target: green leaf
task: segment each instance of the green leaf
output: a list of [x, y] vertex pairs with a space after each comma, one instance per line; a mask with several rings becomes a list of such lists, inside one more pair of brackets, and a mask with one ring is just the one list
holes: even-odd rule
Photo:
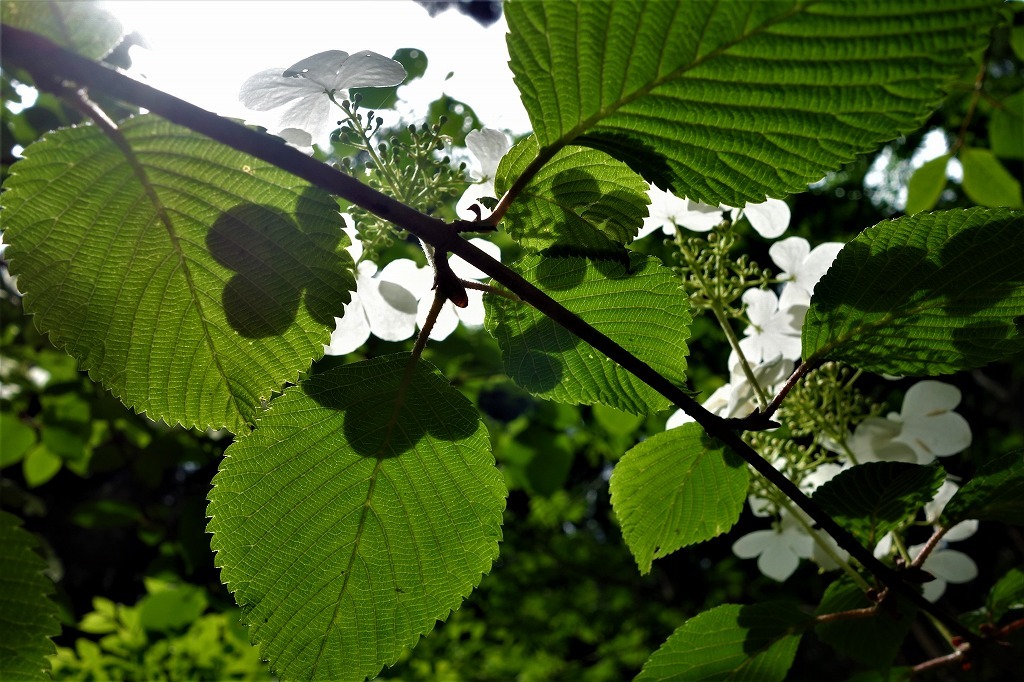
[[704, 203], [738, 206], [797, 191], [859, 155], [919, 126], [941, 98], [940, 89], [970, 65], [968, 57], [983, 46], [995, 17], [990, 0], [964, 0], [937, 5], [912, 1], [842, 2], [621, 2], [578, 0], [571, 2], [508, 2], [510, 64], [544, 156], [573, 143], [600, 149], [621, 160], [659, 187]]
[[40, 443], [26, 454], [22, 461], [23, 475], [29, 487], [37, 487], [47, 482], [60, 471], [63, 465], [63, 459], [58, 455], [50, 451], [44, 444]]
[[924, 466], [899, 462], [870, 462], [847, 469], [817, 489], [812, 497], [832, 518], [868, 547], [874, 547], [883, 536], [917, 513], [934, 495], [945, 479], [945, 470], [939, 466]]
[[653, 682], [662, 680], [685, 681], [728, 680], [732, 682], [782, 682], [792, 664], [803, 628], [810, 618], [790, 603], [768, 602], [749, 606], [725, 604], [699, 614], [680, 626], [646, 662], [635, 682]]
[[992, 520], [1024, 527], [1024, 450], [1016, 450], [990, 458], [980, 466], [975, 476], [957, 491], [943, 510], [940, 521], [944, 527], [951, 527], [966, 519]]
[[0, 680], [49, 680], [50, 665], [46, 657], [56, 652], [49, 638], [60, 633], [57, 604], [48, 598], [53, 591], [53, 582], [43, 574], [47, 564], [36, 552], [37, 542], [34, 536], [22, 529], [20, 518], [0, 510], [0, 584]]
[[[528, 256], [512, 266], [522, 276], [679, 386], [685, 382], [685, 361], [691, 318], [689, 300], [680, 288], [678, 276], [651, 257], [630, 253], [629, 269], [614, 261]], [[535, 395], [571, 404], [600, 403], [637, 414], [655, 412], [670, 406], [668, 400], [531, 306], [494, 295], [485, 296], [486, 327], [501, 346], [505, 371], [514, 381]]]
[[116, 145], [92, 125], [56, 131], [24, 150], [25, 159], [15, 164], [2, 198], [8, 259], [39, 327], [127, 405], [154, 418], [194, 426], [247, 430], [262, 402], [322, 356], [335, 317], [341, 315], [355, 281], [334, 199], [277, 169], [150, 115], [128, 120], [121, 129], [146, 176], [144, 181]]
[[816, 287], [803, 327], [803, 352], [805, 359], [828, 359], [846, 362], [858, 368], [879, 373], [916, 376], [944, 374], [981, 366], [1024, 349], [1024, 212], [976, 208], [923, 214], [887, 221], [866, 230], [843, 248], [837, 259]]
[[750, 475], [743, 461], [725, 446], [706, 434], [697, 423], [687, 423], [680, 427], [654, 435], [627, 451], [615, 467], [609, 482], [612, 506], [621, 524], [624, 538], [642, 573], [649, 573], [653, 559], [661, 558], [683, 547], [710, 539], [726, 532], [737, 522], [747, 496]]
[[1010, 570], [998, 580], [991, 590], [987, 600], [987, 607], [991, 616], [991, 622], [996, 623], [1010, 610], [1024, 608], [1024, 568], [1017, 567]]
[[[614, 254], [620, 252], [623, 245], [633, 240], [647, 215], [648, 184], [627, 166], [604, 153], [583, 147], [571, 146], [560, 151], [529, 182], [511, 205], [505, 217], [505, 226], [508, 232], [521, 246], [532, 251], [551, 249], [582, 255]], [[515, 145], [501, 161], [496, 174], [495, 189], [498, 196], [502, 196], [538, 153], [536, 138], [531, 135]]]
[[924, 164], [913, 173], [908, 184], [908, 194], [905, 212], [909, 215], [932, 209], [938, 201], [947, 183], [946, 169], [950, 158], [950, 154], [945, 154]]
[[962, 187], [969, 198], [975, 203], [982, 206], [997, 207], [1024, 208], [1020, 181], [1013, 177], [999, 161], [991, 150], [963, 148], [960, 152], [959, 156], [963, 169]]
[[121, 24], [113, 15], [99, 8], [96, 2], [40, 2], [36, 0], [4, 0], [0, 17], [4, 24], [39, 34], [58, 44], [91, 59], [98, 59], [105, 56], [119, 43], [123, 33]]
[[1020, 60], [1024, 61], [1024, 26], [1015, 26], [1011, 28], [1009, 42], [1013, 51]]
[[[872, 617], [831, 621], [817, 625], [815, 631], [819, 638], [838, 652], [870, 667], [883, 668], [890, 666], [898, 653], [917, 613], [917, 606], [896, 597], [895, 610], [880, 607]], [[823, 615], [868, 608], [877, 605], [867, 598], [862, 590], [844, 575], [827, 588], [815, 615]]]
[[[1024, 90], [1004, 99], [1001, 107], [993, 111], [989, 127], [989, 139], [992, 150], [995, 154], [1003, 158], [1016, 159], [1024, 159]], [[1024, 30], [1019, 31], [1024, 35]]]
[[408, 372], [409, 357], [401, 354], [334, 368], [285, 391], [259, 419], [256, 430], [230, 446], [214, 483], [208, 511], [217, 565], [244, 613], [253, 640], [281, 678], [361, 680], [393, 662], [469, 594], [497, 556], [505, 489], [490, 452], [487, 431], [472, 405], [429, 365], [420, 361]]
[[24, 456], [37, 441], [37, 436], [34, 429], [20, 420], [16, 415], [4, 411], [0, 416], [0, 467], [4, 467], [21, 461]]
[[204, 612], [208, 604], [205, 590], [193, 585], [184, 584], [150, 594], [138, 602], [139, 614], [139, 621], [143, 628], [162, 632], [171, 632], [185, 628], [198, 619]]

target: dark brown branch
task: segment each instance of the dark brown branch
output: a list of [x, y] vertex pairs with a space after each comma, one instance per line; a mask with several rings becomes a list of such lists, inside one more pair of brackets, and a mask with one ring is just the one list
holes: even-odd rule
[[343, 198], [391, 222], [434, 247], [439, 254], [454, 253], [481, 270], [541, 312], [626, 369], [694, 418], [712, 436], [718, 438], [790, 498], [841, 546], [886, 585], [969, 641], [978, 638], [956, 620], [926, 600], [892, 568], [882, 563], [788, 479], [745, 443], [725, 420], [709, 412], [677, 386], [503, 264], [460, 237], [453, 226], [419, 212], [284, 144], [280, 139], [250, 129], [129, 78], [116, 71], [72, 53], [35, 34], [3, 25], [2, 59], [30, 71], [38, 87], [59, 87], [62, 81], [72, 81], [80, 87], [92, 88], [146, 109], [169, 120], [278, 167]]

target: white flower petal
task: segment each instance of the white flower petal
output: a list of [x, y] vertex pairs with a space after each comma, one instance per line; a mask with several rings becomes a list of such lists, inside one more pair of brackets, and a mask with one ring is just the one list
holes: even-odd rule
[[415, 331], [417, 303], [414, 295], [402, 286], [391, 282], [374, 280], [372, 283], [360, 288], [359, 292], [371, 332], [380, 339], [388, 341], [400, 341], [410, 338]]
[[920, 381], [907, 391], [900, 416], [903, 422], [903, 427], [897, 440], [910, 446], [918, 456], [918, 464], [928, 464], [936, 457], [948, 456], [962, 451], [970, 445], [972, 438], [970, 426], [962, 416], [950, 410], [960, 402], [960, 391], [955, 387], [937, 381]]
[[[443, 305], [429, 334], [429, 338], [438, 341], [443, 340], [457, 329], [459, 320], [455, 307], [450, 301], [446, 301]], [[432, 302], [432, 295], [420, 301], [417, 316], [417, 324], [422, 328], [427, 318]]]
[[678, 215], [675, 221], [678, 225], [692, 231], [701, 232], [708, 232], [723, 221], [724, 212], [720, 207], [712, 206], [688, 200], [686, 206], [686, 211]]
[[909, 388], [906, 393], [901, 414], [904, 421], [916, 417], [926, 417], [947, 412], [955, 408], [961, 402], [961, 391], [956, 387], [942, 382], [930, 380], [924, 380], [918, 382]]
[[[456, 256], [453, 256], [448, 259], [452, 269], [456, 276], [462, 279], [481, 280], [486, 279], [488, 275]], [[496, 260], [500, 260], [501, 256], [500, 248], [495, 244], [485, 239], [477, 238], [472, 238], [469, 241]]]
[[417, 300], [432, 299], [433, 273], [429, 267], [417, 265], [412, 259], [402, 258], [389, 262], [377, 276], [379, 280], [391, 282], [400, 285], [411, 293]]
[[946, 542], [958, 542], [969, 538], [975, 534], [979, 526], [979, 520], [965, 520], [951, 527], [943, 536], [942, 540]]
[[337, 71], [333, 80], [324, 81], [324, 84], [337, 89], [345, 89], [363, 87], [385, 87], [399, 85], [405, 80], [407, 73], [401, 63], [372, 51], [365, 50], [353, 54], [343, 61]]
[[922, 568], [937, 577], [951, 583], [966, 583], [978, 577], [978, 567], [972, 558], [960, 551], [948, 549], [939, 549], [932, 552], [925, 561]]
[[465, 325], [471, 327], [478, 327], [482, 326], [485, 320], [485, 310], [483, 302], [483, 296], [484, 292], [474, 289], [467, 289], [468, 303], [466, 307], [456, 309], [458, 319]]
[[782, 235], [788, 228], [791, 216], [790, 208], [785, 202], [777, 199], [768, 199], [764, 202], [759, 204], [747, 203], [743, 211], [751, 225], [761, 236], [767, 239], [773, 239]]
[[670, 415], [666, 423], [665, 428], [667, 430], [673, 429], [687, 423], [694, 422], [694, 418], [689, 415], [681, 409], [678, 409]]
[[778, 533], [773, 530], [758, 530], [743, 536], [734, 542], [732, 549], [733, 553], [739, 558], [748, 559], [756, 557], [776, 542]]
[[486, 128], [472, 131], [466, 135], [466, 145], [478, 161], [474, 180], [491, 180], [491, 190], [493, 194], [493, 181], [499, 162], [509, 150], [511, 146], [509, 139], [503, 132]]
[[329, 344], [325, 348], [325, 355], [344, 355], [353, 351], [365, 344], [370, 335], [370, 327], [358, 295], [353, 292], [352, 299], [345, 307], [343, 317], [335, 319], [336, 326], [331, 336]]
[[324, 87], [306, 79], [285, 77], [281, 75], [282, 69], [276, 68], [262, 71], [248, 78], [240, 87], [238, 95], [239, 100], [246, 108], [258, 111], [265, 111], [277, 108], [312, 94], [321, 95]]
[[342, 64], [349, 56], [348, 52], [337, 50], [329, 50], [309, 56], [279, 72], [282, 76], [290, 78], [301, 77], [323, 86], [335, 77]]
[[795, 572], [800, 562], [799, 558], [785, 547], [776, 544], [770, 546], [759, 556], [757, 564], [762, 574], [779, 582], [783, 582]]
[[800, 268], [796, 273], [798, 283], [806, 290], [811, 293], [817, 284], [834, 262], [845, 244], [838, 242], [825, 242], [817, 246], [810, 252]]
[[810, 252], [810, 246], [805, 238], [794, 236], [773, 243], [769, 248], [769, 255], [777, 267], [781, 269], [783, 275], [794, 276], [800, 269]]

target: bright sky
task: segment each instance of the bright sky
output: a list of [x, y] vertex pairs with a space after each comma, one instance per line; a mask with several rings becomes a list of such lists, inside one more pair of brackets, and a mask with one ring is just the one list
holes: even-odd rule
[[[301, 59], [325, 50], [338, 49], [353, 53], [368, 49], [390, 57], [398, 47], [419, 48], [430, 60], [425, 76], [399, 92], [401, 97], [424, 105], [444, 93], [472, 106], [484, 125], [523, 134], [531, 127], [507, 66], [506, 25], [503, 18], [487, 29], [453, 9], [431, 19], [424, 8], [408, 0], [289, 2], [243, 2], [119, 1], [104, 2], [102, 6], [120, 18], [126, 31], [137, 30], [146, 40], [150, 50], [132, 49], [134, 73], [145, 73], [150, 84], [217, 113], [258, 123], [260, 114], [244, 109], [237, 100], [238, 87], [246, 78], [260, 70], [277, 67], [286, 68]], [[443, 80], [450, 71], [453, 78]]]

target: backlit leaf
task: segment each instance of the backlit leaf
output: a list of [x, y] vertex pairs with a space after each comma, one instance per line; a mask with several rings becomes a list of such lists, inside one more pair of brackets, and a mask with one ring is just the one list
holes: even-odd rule
[[80, 366], [132, 408], [168, 422], [245, 431], [262, 402], [322, 355], [336, 316], [341, 316], [355, 282], [336, 203], [326, 194], [273, 167], [149, 115], [127, 121], [121, 128], [145, 175], [144, 181], [119, 148], [94, 126], [58, 130], [24, 150], [25, 159], [15, 164], [2, 197], [7, 258], [25, 296], [25, 306], [54, 343], [79, 360]]
[[621, 160], [659, 187], [704, 203], [736, 206], [797, 192], [858, 155], [919, 126], [941, 98], [940, 89], [970, 66], [969, 56], [984, 45], [998, 3], [983, 0], [931, 3], [918, 0], [877, 0], [873, 2], [713, 2], [638, 2], [579, 0], [572, 2], [508, 2], [510, 65], [544, 155], [572, 143], [600, 149]]
[[[890, 666], [900, 649], [917, 613], [917, 608], [912, 604], [894, 596], [893, 603], [885, 608], [879, 608], [872, 616], [833, 621], [816, 625], [815, 632], [820, 639], [840, 653], [872, 668], [884, 668]], [[866, 597], [864, 592], [845, 575], [831, 584], [827, 589], [815, 614], [822, 615], [868, 608], [877, 605]]]
[[[519, 274], [678, 385], [684, 384], [690, 319], [690, 302], [680, 288], [679, 276], [652, 258], [631, 252], [629, 269], [614, 261], [528, 256], [513, 266]], [[484, 297], [487, 310], [486, 328], [499, 342], [507, 375], [535, 395], [572, 404], [600, 403], [637, 414], [654, 412], [666, 408], [670, 402], [655, 391], [531, 306], [492, 295]]]
[[923, 214], [884, 222], [869, 228], [845, 246], [817, 287], [803, 325], [803, 357], [838, 360], [877, 373], [918, 376], [946, 374], [987, 364], [1024, 349], [1024, 212], [976, 208]]
[[734, 682], [782, 682], [792, 664], [803, 629], [809, 618], [792, 604], [780, 602], [767, 602], [753, 605], [724, 604], [699, 614], [680, 626], [646, 662], [635, 682], [727, 680]]
[[1000, 162], [991, 150], [963, 148], [959, 156], [963, 169], [962, 187], [967, 195], [972, 201], [981, 206], [1019, 208], [1023, 207], [1021, 184]]
[[992, 520], [1024, 527], [1024, 451], [1016, 450], [987, 459], [979, 468], [975, 476], [957, 491], [943, 510], [940, 521], [947, 528], [967, 519]]
[[122, 36], [122, 25], [113, 15], [99, 8], [96, 2], [40, 2], [36, 0], [5, 0], [0, 11], [3, 23], [24, 30], [40, 34], [59, 45], [89, 58], [97, 59], [106, 56], [118, 43]]
[[914, 172], [909, 181], [906, 207], [905, 211], [908, 216], [919, 212], [931, 210], [938, 201], [947, 183], [946, 170], [950, 157], [947, 153], [924, 164]]
[[408, 371], [409, 355], [385, 357], [327, 370], [284, 392], [259, 419], [256, 429], [230, 446], [215, 481], [208, 510], [217, 565], [243, 611], [252, 638], [278, 675], [287, 679], [361, 680], [393, 662], [470, 594], [497, 555], [505, 488], [490, 452], [487, 430], [472, 405], [433, 368], [421, 361]]
[[624, 538], [642, 573], [649, 573], [653, 560], [668, 555], [682, 547], [710, 539], [728, 531], [738, 520], [747, 496], [750, 473], [741, 459], [707, 434], [694, 422], [650, 437], [626, 452], [614, 469], [609, 483], [612, 505], [621, 524]]

